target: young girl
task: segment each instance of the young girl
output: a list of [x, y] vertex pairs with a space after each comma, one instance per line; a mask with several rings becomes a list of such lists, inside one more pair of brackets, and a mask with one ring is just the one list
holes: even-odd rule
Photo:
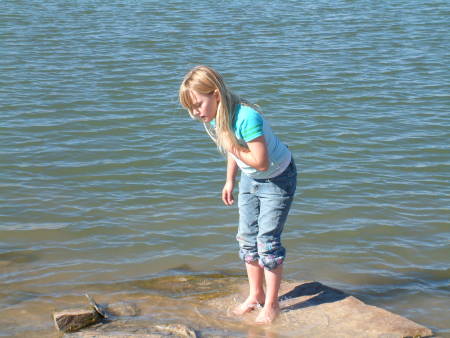
[[[239, 226], [237, 236], [241, 258], [245, 262], [249, 284], [249, 294], [246, 300], [234, 310], [234, 314], [241, 315], [256, 309], [259, 305], [263, 306], [255, 321], [260, 324], [271, 323], [280, 313], [278, 296], [282, 275], [282, 266], [286, 251], [282, 245], [280, 237], [288, 214], [296, 187], [297, 172], [291, 153], [272, 132], [270, 127], [257, 108], [228, 90], [221, 75], [208, 66], [197, 66], [187, 73], [182, 82], [179, 92], [180, 103], [187, 109], [191, 117], [203, 122], [206, 130], [217, 145], [220, 151], [227, 155], [227, 167], [226, 182], [222, 191], [222, 201], [229, 206], [234, 203], [233, 191], [238, 167], [242, 172], [239, 184]], [[264, 281], [266, 285], [265, 292], [263, 286]]]

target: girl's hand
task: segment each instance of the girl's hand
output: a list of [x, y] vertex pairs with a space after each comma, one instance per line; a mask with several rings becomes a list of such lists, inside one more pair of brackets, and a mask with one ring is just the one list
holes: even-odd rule
[[234, 203], [233, 188], [234, 190], [234, 182], [229, 182], [227, 181], [224, 186], [223, 190], [222, 191], [222, 199], [225, 205], [230, 206]]

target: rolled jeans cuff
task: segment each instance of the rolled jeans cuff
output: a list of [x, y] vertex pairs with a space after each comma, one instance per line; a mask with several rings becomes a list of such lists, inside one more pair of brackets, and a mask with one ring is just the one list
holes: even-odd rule
[[286, 255], [286, 251], [284, 247], [280, 247], [278, 251], [270, 254], [265, 255], [261, 255], [256, 252], [251, 251], [241, 248], [239, 251], [239, 255], [242, 260], [246, 263], [250, 263], [258, 260], [258, 264], [263, 268], [270, 271], [276, 268], [284, 262]]

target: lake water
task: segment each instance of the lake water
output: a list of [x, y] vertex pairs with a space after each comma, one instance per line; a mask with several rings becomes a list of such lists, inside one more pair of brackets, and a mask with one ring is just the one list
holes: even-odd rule
[[222, 205], [220, 195], [225, 175], [225, 161], [197, 122], [193, 122], [177, 103], [177, 90], [183, 75], [196, 64], [209, 64], [221, 72], [234, 92], [261, 106], [272, 127], [293, 152], [299, 169], [298, 192], [283, 237], [288, 253], [284, 278], [292, 280], [317, 280], [430, 327], [443, 337], [450, 337], [450, 245], [450, 139], [449, 1], [418, 1], [233, 1], [223, 2], [201, 1], [65, 1], [5, 0], [0, 5], [0, 336], [54, 336], [50, 315], [52, 309], [67, 307], [87, 290], [97, 297], [130, 299], [163, 293], [150, 282], [170, 276], [212, 273], [243, 275], [243, 264], [238, 260], [236, 239], [237, 208]]

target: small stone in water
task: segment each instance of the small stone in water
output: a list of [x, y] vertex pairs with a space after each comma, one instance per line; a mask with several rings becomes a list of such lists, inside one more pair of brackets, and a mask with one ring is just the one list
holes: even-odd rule
[[83, 328], [94, 324], [100, 322], [101, 318], [97, 311], [93, 309], [75, 309], [73, 310], [67, 310], [59, 312], [55, 312], [53, 315], [55, 325], [58, 330], [65, 332], [73, 332]]

